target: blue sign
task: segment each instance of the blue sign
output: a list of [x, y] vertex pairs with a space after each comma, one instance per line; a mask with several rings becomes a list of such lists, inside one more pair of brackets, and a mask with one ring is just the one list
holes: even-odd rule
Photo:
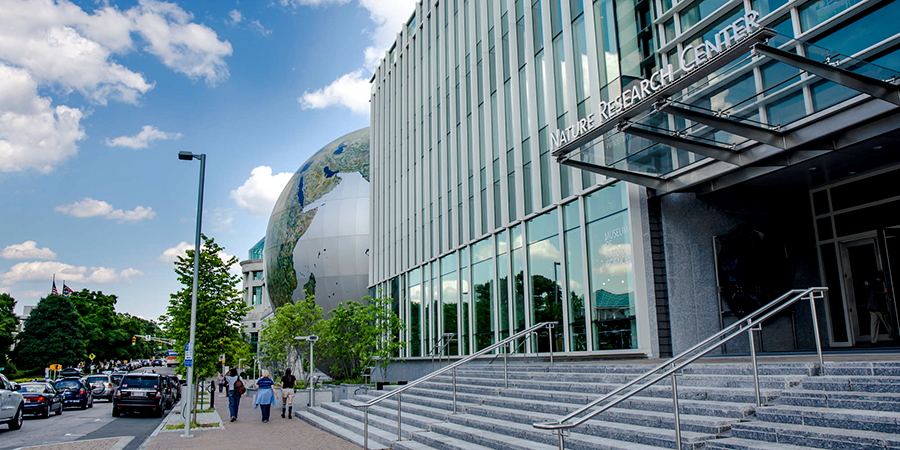
[[177, 351], [173, 350], [168, 350], [167, 352], [167, 356], [175, 357], [179, 356], [178, 355]]
[[193, 354], [193, 348], [192, 343], [188, 342], [185, 344], [184, 365], [186, 367], [190, 367], [192, 366]]

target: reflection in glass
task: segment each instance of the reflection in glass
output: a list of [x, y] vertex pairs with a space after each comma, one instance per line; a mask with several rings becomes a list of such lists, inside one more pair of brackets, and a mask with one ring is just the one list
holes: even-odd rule
[[584, 274], [581, 257], [582, 246], [580, 228], [576, 227], [564, 233], [566, 253], [566, 266], [568, 298], [567, 304], [569, 321], [568, 325], [570, 338], [570, 351], [587, 351], [586, 327], [585, 322], [584, 283]]
[[587, 228], [592, 314], [592, 330], [595, 350], [626, 349], [637, 348], [636, 335], [632, 252], [627, 210], [622, 210], [604, 218], [588, 223]]
[[[469, 355], [470, 332], [469, 313], [469, 271], [467, 265], [468, 261], [460, 261], [460, 289], [462, 290], [461, 301], [461, 317], [462, 331], [461, 329], [462, 339], [459, 341], [461, 346], [461, 355]], [[464, 250], [461, 254], [466, 254]]]
[[[518, 248], [512, 252], [513, 258], [514, 296], [513, 312], [515, 333], [522, 331], [526, 328], [525, 314], [524, 283], [524, 248]], [[522, 340], [518, 340], [515, 346], [513, 352], [523, 352], [526, 350], [521, 346]]]
[[409, 279], [410, 319], [409, 323], [410, 333], [410, 356], [415, 357], [422, 356], [421, 347], [421, 308], [422, 298], [420, 269], [415, 269], [410, 272]]
[[[528, 265], [530, 273], [530, 288], [532, 303], [532, 324], [555, 321], [559, 324], [563, 324], [562, 292], [559, 279], [561, 259], [560, 254], [558, 228], [558, 214], [554, 211], [529, 220], [527, 230], [529, 243], [528, 248]], [[550, 352], [548, 339], [539, 336], [537, 340], [537, 352]], [[558, 329], [555, 334], [554, 351], [562, 351], [563, 336]], [[538, 241], [533, 239], [543, 239]]]
[[[454, 253], [441, 258], [441, 297], [443, 328], [443, 334], [450, 333], [458, 334], [458, 290], [456, 268], [456, 254]], [[452, 340], [444, 349], [443, 356], [458, 355], [458, 340]], [[447, 341], [440, 341], [441, 345]]]
[[[510, 336], [509, 315], [509, 266], [506, 253], [505, 248], [501, 249], [499, 239], [498, 241], [497, 274], [498, 284], [497, 282], [498, 300], [499, 305], [498, 310], [500, 339], [503, 339]], [[505, 236], [504, 232], [497, 236]]]
[[478, 351], [494, 343], [493, 312], [493, 269], [492, 260], [490, 259], [472, 265], [472, 270], [475, 307], [475, 327], [474, 331], [475, 341], [475, 351]]

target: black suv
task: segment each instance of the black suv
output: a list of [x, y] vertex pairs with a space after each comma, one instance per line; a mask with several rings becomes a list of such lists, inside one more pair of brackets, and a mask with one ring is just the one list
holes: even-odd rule
[[149, 411], [156, 417], [162, 417], [167, 401], [166, 389], [167, 384], [162, 375], [151, 373], [126, 374], [122, 379], [120, 384], [113, 397], [112, 417], [117, 417], [125, 411]]

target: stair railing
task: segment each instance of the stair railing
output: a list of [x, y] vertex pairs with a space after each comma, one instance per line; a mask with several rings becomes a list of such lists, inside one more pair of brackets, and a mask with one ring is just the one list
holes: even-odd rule
[[[815, 301], [823, 298], [828, 287], [814, 287], [803, 290], [795, 289], [790, 291], [754, 312], [635, 379], [554, 422], [533, 423], [534, 428], [550, 430], [558, 436], [559, 450], [564, 450], [564, 438], [569, 435], [571, 429], [606, 411], [667, 377], [671, 378], [676, 438], [676, 450], [681, 450], [681, 432], [676, 375], [685, 367], [743, 333], [748, 332], [754, 380], [756, 403], [757, 407], [761, 406], [759, 379], [754, 331], [761, 331], [761, 324], [800, 300], [808, 300], [810, 304], [819, 368], [818, 375], [824, 375], [824, 363], [817, 319]], [[648, 379], [650, 380], [629, 391], [626, 390]], [[602, 406], [583, 415], [587, 411], [602, 404]]]
[[[457, 414], [456, 389], [456, 368], [492, 351], [501, 347], [510, 345], [513, 341], [535, 333], [542, 328], [548, 328], [550, 364], [553, 365], [553, 329], [559, 322], [543, 322], [534, 325], [462, 359], [445, 367], [439, 369], [405, 385], [385, 393], [364, 403], [356, 402], [350, 404], [354, 407], [364, 408], [364, 426], [363, 430], [364, 450], [368, 450], [368, 408], [394, 396], [397, 396], [397, 427], [398, 441], [402, 440], [401, 425], [401, 396], [403, 392], [449, 371], [452, 372], [452, 404], [453, 414]], [[506, 377], [508, 372], [507, 365], [507, 358], [504, 357], [504, 376]], [[508, 377], [506, 382], [508, 387]]]
[[[428, 356], [431, 356], [432, 370], [433, 372], [434, 368], [435, 356], [438, 356], [438, 362], [442, 365], [443, 356], [443, 352], [445, 348], [453, 342], [456, 338], [456, 333], [444, 333], [440, 339], [432, 348], [428, 354]], [[449, 354], [448, 357], [449, 360]]]

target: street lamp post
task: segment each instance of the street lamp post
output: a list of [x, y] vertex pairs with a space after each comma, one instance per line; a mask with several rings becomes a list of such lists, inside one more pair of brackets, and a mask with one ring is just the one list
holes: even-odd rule
[[308, 378], [309, 382], [308, 386], [309, 390], [309, 407], [315, 407], [314, 400], [315, 390], [313, 373], [314, 367], [313, 348], [313, 344], [318, 341], [319, 337], [316, 335], [310, 335], [308, 336], [299, 336], [295, 337], [295, 340], [305, 341], [309, 341], [310, 353], [310, 366]]
[[[185, 151], [181, 151], [178, 155], [179, 160], [183, 160], [190, 161], [194, 159], [200, 159], [200, 169], [198, 201], [194, 253], [194, 266], [192, 288], [192, 293], [190, 325], [188, 348], [191, 352], [191, 363], [187, 368], [188, 381], [187, 379], [188, 404], [189, 408], [193, 407], [194, 403], [193, 372], [193, 356], [196, 326], [197, 293], [198, 287], [199, 267], [201, 247], [201, 230], [206, 154], [195, 154]], [[183, 437], [192, 437], [191, 432], [191, 420], [186, 420]]]
[[242, 361], [247, 359], [245, 358], [239, 358], [238, 363], [238, 370], [239, 374], [240, 374], [242, 366]]

